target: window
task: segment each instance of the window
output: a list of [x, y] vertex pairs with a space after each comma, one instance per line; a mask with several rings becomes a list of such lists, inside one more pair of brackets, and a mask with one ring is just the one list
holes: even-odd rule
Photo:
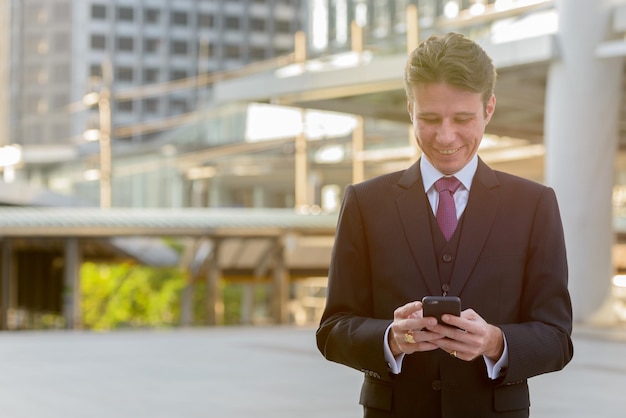
[[122, 66], [117, 68], [117, 80], [122, 81], [128, 81], [132, 82], [133, 80], [133, 68], [131, 67]]
[[154, 98], [148, 98], [144, 100], [143, 104], [144, 108], [144, 112], [147, 113], [152, 113], [150, 114], [158, 113], [159, 101], [158, 99]]
[[[27, 3], [24, 7], [25, 11], [25, 16], [32, 19], [36, 22], [43, 23], [47, 21], [47, 14], [45, 10], [42, 5], [38, 4], [31, 4]], [[46, 17], [43, 19], [44, 14]]]
[[47, 40], [43, 39], [39, 41], [39, 42], [37, 45], [37, 53], [43, 55], [48, 53], [49, 49], [49, 44]]
[[71, 40], [70, 42], [70, 34], [67, 32], [58, 32], [53, 35], [52, 44], [53, 50], [57, 52], [68, 52], [70, 49]]
[[106, 37], [103, 35], [92, 35], [90, 44], [92, 49], [98, 50], [102, 50], [106, 49]]
[[28, 138], [29, 142], [35, 144], [39, 143], [43, 143], [44, 135], [44, 130], [42, 124], [34, 124], [36, 125], [31, 125], [24, 128], [24, 135]]
[[119, 37], [117, 40], [117, 48], [121, 51], [133, 51], [134, 47], [134, 39], [131, 37]]
[[187, 78], [188, 75], [186, 70], [174, 70], [171, 72], [170, 79], [171, 81]]
[[99, 64], [91, 64], [89, 68], [89, 73], [90, 77], [97, 77], [101, 78], [102, 76], [102, 66]]
[[276, 21], [275, 24], [275, 28], [276, 32], [287, 33], [289, 33], [291, 30], [290, 26], [290, 22], [286, 21]]
[[251, 47], [250, 50], [250, 59], [253, 60], [263, 60], [265, 57], [265, 49], [263, 48], [255, 47]]
[[26, 66], [24, 73], [24, 80], [29, 84], [43, 84], [47, 83], [48, 79], [46, 71], [42, 67]]
[[67, 22], [71, 21], [71, 3], [59, 3], [61, 2], [54, 4], [52, 16], [53, 16], [53, 20], [57, 22], [61, 22], [65, 21]]
[[70, 130], [68, 125], [66, 124], [57, 124], [53, 125], [53, 133], [54, 137], [51, 141], [58, 142], [63, 142], [68, 138], [70, 138]]
[[183, 114], [188, 112], [188, 105], [186, 100], [182, 99], [171, 99], [170, 102], [170, 112], [174, 114]]
[[225, 48], [225, 57], [228, 58], [239, 58], [241, 54], [240, 47], [236, 45], [227, 45]]
[[144, 82], [147, 83], [153, 83], [158, 82], [159, 78], [159, 70], [155, 68], [148, 68], [144, 70]]
[[47, 99], [43, 97], [37, 101], [37, 112], [41, 115], [45, 115], [50, 110], [50, 106], [48, 103], [48, 99]]
[[212, 28], [214, 25], [214, 16], [210, 14], [203, 13], [198, 15], [198, 26], [202, 28]]
[[281, 48], [276, 48], [275, 52], [276, 56], [280, 56], [289, 55], [292, 51], [291, 49]]
[[51, 74], [52, 81], [56, 83], [61, 82], [69, 82], [71, 79], [71, 68], [68, 64], [62, 63], [64, 64], [55, 64], [52, 69]]
[[93, 4], [91, 8], [91, 15], [92, 19], [97, 20], [105, 20], [106, 18], [107, 10], [105, 5], [101, 5]]
[[47, 23], [49, 19], [48, 12], [45, 10], [41, 10], [37, 13], [38, 14], [31, 16], [35, 18], [37, 23], [42, 23], [40, 24]]
[[235, 30], [239, 29], [240, 27], [240, 19], [237, 17], [226, 17], [225, 21], [225, 25], [226, 29]]
[[70, 98], [68, 94], [66, 93], [58, 93], [53, 95], [51, 100], [52, 106], [55, 109], [60, 109], [69, 104], [70, 104]]
[[188, 23], [188, 15], [186, 12], [174, 11], [171, 15], [171, 21], [173, 25], [180, 26], [186, 26]]
[[252, 31], [265, 31], [266, 29], [266, 24], [265, 20], [256, 18], [252, 18], [250, 21], [250, 27]]
[[26, 35], [24, 43], [24, 47], [27, 52], [31, 54], [36, 54], [38, 49], [38, 46], [41, 40], [39, 36], [31, 35]]
[[160, 10], [156, 9], [146, 9], [144, 14], [144, 18], [145, 22], [150, 23], [158, 23], [160, 19]]
[[131, 7], [119, 7], [117, 10], [117, 18], [121, 21], [125, 21], [132, 22], [134, 19], [134, 9]]
[[132, 112], [134, 107], [133, 105], [133, 101], [131, 100], [125, 100], [127, 101], [123, 101], [117, 102], [117, 107], [118, 111], [123, 112]]
[[187, 42], [183, 41], [173, 41], [171, 44], [171, 53], [177, 55], [186, 55], [188, 52], [188, 46]]
[[47, 84], [49, 80], [49, 76], [48, 71], [47, 71], [44, 69], [40, 69], [37, 73], [37, 75], [36, 82], [40, 84]]
[[158, 52], [160, 44], [160, 40], [155, 38], [149, 38], [144, 40], [144, 50], [147, 52]]

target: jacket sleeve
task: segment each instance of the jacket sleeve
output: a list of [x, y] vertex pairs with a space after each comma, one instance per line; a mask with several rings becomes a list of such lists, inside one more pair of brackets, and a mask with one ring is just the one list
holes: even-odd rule
[[316, 336], [318, 348], [326, 359], [360, 370], [373, 377], [385, 379], [389, 379], [389, 370], [384, 358], [384, 337], [386, 329], [392, 321], [384, 318], [374, 318], [373, 295], [367, 237], [363, 227], [360, 207], [354, 187], [349, 185], [346, 190], [337, 228], [329, 272], [327, 303]]
[[521, 317], [519, 323], [500, 325], [507, 338], [509, 350], [509, 365], [503, 384], [513, 384], [533, 376], [562, 369], [573, 357], [573, 345], [571, 340], [572, 324], [572, 310], [570, 296], [567, 288], [568, 280], [566, 253], [563, 230], [555, 193], [551, 188], [545, 188], [538, 202], [529, 239], [529, 249], [524, 276], [524, 287], [521, 303]]

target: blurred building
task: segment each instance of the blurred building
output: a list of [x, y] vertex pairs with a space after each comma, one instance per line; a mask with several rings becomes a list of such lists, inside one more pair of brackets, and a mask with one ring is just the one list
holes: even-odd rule
[[[88, 93], [97, 93], [107, 87], [111, 92], [110, 117], [113, 153], [129, 144], [145, 143], [182, 120], [210, 95], [210, 87], [196, 76], [232, 70], [252, 62], [292, 53], [294, 45], [294, 33], [304, 26], [305, 14], [300, 1], [280, 0], [221, 1], [203, 0], [54, 0], [6, 0], [1, 4], [0, 41], [2, 95], [0, 100], [0, 145], [16, 144], [21, 146], [22, 163], [17, 171], [18, 179], [69, 193], [77, 193], [98, 204], [98, 183], [88, 180], [98, 176], [99, 161], [97, 141], [97, 132], [101, 124], [97, 106], [87, 107], [83, 100]], [[50, 177], [47, 173], [67, 163], [72, 165], [70, 178]], [[141, 86], [152, 86], [152, 90], [145, 90]]]

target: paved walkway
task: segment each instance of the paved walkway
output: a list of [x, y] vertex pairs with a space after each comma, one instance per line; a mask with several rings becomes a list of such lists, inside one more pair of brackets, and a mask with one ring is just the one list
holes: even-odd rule
[[[88, 418], [111, 417], [192, 418], [199, 417], [222, 418], [358, 418], [362, 416], [358, 401], [361, 373], [324, 360], [314, 347], [314, 328], [271, 327], [247, 328], [233, 327], [171, 330], [167, 331], [123, 331], [108, 333], [70, 332], [36, 332], [0, 333], [0, 418]], [[532, 418], [611, 418], [626, 417], [626, 330], [578, 328], [574, 332], [575, 352], [574, 360], [564, 371], [531, 379]]]

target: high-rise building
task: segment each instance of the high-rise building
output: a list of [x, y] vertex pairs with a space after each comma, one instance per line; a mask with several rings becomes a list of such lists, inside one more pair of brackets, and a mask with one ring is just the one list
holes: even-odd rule
[[97, 143], [86, 144], [85, 131], [101, 127], [97, 106], [88, 109], [83, 103], [84, 96], [105, 87], [111, 91], [111, 145], [145, 143], [166, 125], [160, 122], [195, 111], [210, 92], [202, 83], [194, 83], [198, 75], [234, 69], [249, 63], [290, 53], [293, 49], [294, 33], [304, 27], [306, 10], [298, 0], [56, 0], [3, 0], [0, 53], [11, 60], [0, 69], [0, 81], [10, 85], [0, 97], [0, 143], [14, 143], [22, 146], [26, 169], [21, 171], [21, 177], [46, 185], [45, 167], [65, 161], [82, 161], [86, 170], [97, 163]]

